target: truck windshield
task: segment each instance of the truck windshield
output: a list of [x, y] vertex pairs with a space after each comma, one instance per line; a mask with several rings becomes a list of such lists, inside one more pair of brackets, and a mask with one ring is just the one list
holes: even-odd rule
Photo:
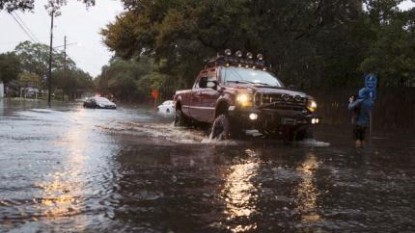
[[245, 83], [261, 85], [276, 87], [282, 87], [282, 84], [276, 77], [269, 73], [261, 70], [248, 69], [244, 68], [234, 67], [225, 67], [220, 70], [225, 83], [228, 82]]

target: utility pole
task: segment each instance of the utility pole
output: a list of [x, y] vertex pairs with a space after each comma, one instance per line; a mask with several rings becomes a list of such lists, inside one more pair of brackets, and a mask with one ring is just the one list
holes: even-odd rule
[[[63, 63], [64, 61], [63, 67], [64, 71], [63, 74], [63, 78], [66, 79], [66, 62], [67, 64], [66, 59], [66, 52], [67, 40], [66, 40], [67, 38], [65, 34], [64, 39], [64, 49], [63, 56], [64, 54], [64, 59]], [[65, 101], [65, 94], [63, 91], [63, 101]], [[69, 99], [69, 96], [68, 97]]]
[[49, 63], [49, 67], [48, 84], [48, 105], [51, 106], [52, 82], [52, 57], [53, 47], [52, 49], [53, 43], [53, 28], [54, 10], [52, 5], [51, 18], [51, 22], [50, 39], [50, 46]]
[[[66, 73], [66, 53], [67, 39], [66, 34], [64, 37], [64, 53], [63, 51], [64, 57], [64, 70]], [[66, 74], [65, 72], [64, 74]]]

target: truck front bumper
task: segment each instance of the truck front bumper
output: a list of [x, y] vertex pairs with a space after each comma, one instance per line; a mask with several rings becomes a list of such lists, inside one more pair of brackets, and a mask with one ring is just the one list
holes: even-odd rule
[[304, 111], [300, 111], [275, 109], [267, 109], [255, 107], [243, 108], [234, 107], [230, 107], [228, 110], [229, 116], [232, 122], [236, 122], [240, 127], [247, 129], [256, 129], [262, 131], [279, 131], [284, 129], [291, 130], [298, 130], [320, 124], [321, 122], [321, 118], [310, 112], [305, 109]]

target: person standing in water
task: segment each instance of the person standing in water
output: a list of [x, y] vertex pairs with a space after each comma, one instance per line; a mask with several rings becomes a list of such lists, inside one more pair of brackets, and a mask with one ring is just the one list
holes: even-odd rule
[[356, 148], [360, 150], [364, 148], [365, 142], [365, 136], [367, 128], [370, 123], [370, 114], [373, 108], [373, 101], [370, 99], [369, 92], [366, 88], [362, 88], [359, 92], [358, 98], [356, 100], [354, 96], [349, 98], [349, 102], [348, 109], [353, 112], [352, 122], [353, 128], [353, 134]]

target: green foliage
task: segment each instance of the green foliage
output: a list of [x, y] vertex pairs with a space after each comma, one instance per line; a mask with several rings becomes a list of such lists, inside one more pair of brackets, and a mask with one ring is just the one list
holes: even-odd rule
[[[25, 71], [30, 73], [34, 73], [41, 77], [44, 83], [48, 74], [49, 60], [49, 46], [45, 45], [46, 44], [33, 43], [29, 41], [25, 41], [17, 45], [15, 49], [15, 54], [19, 57], [21, 64], [21, 68]], [[74, 69], [76, 66], [74, 61], [69, 58], [65, 58], [64, 54], [53, 49], [52, 54], [52, 72], [64, 68], [65, 61], [67, 69]]]
[[141, 57], [140, 60], [125, 60], [118, 58], [111, 59], [109, 66], [103, 66], [101, 75], [94, 81], [101, 94], [109, 94], [113, 95], [118, 99], [126, 101], [132, 101], [143, 102], [149, 98], [152, 89], [156, 89], [159, 90], [162, 86], [164, 78], [165, 79], [164, 75], [160, 74], [158, 70], [160, 66], [154, 62], [154, 60], [147, 57]]
[[153, 90], [161, 90], [165, 85], [167, 78], [167, 76], [162, 74], [158, 72], [153, 72], [140, 78], [136, 83], [137, 88], [140, 93], [143, 93], [147, 100], [151, 98], [151, 94]]
[[[26, 41], [17, 45], [13, 53], [0, 54], [0, 78], [6, 83], [12, 80], [19, 80], [18, 85], [21, 87], [26, 87], [30, 86], [42, 89], [46, 88], [49, 63], [49, 47], [43, 44], [33, 43]], [[75, 62], [60, 52], [53, 50], [52, 53], [52, 81], [54, 89], [60, 89], [72, 99], [81, 93], [93, 87], [92, 77], [88, 74], [77, 68]]]
[[415, 16], [415, 9], [404, 12], [400, 11], [393, 5], [393, 1], [389, 0], [383, 5], [378, 4], [370, 10], [377, 17], [370, 17], [371, 22], [371, 31], [377, 36], [368, 47], [365, 59], [360, 65], [360, 69], [365, 73], [373, 72], [379, 75], [380, 79], [380, 84], [386, 86], [404, 86], [409, 84], [415, 77]]
[[108, 25], [102, 32], [106, 44], [119, 58], [132, 59], [148, 56], [165, 63], [157, 69], [165, 76], [164, 86], [177, 88], [190, 87], [205, 58], [209, 58], [226, 49], [250, 51], [264, 53], [266, 58], [286, 84], [293, 84], [303, 89], [318, 86], [337, 87], [362, 85], [361, 77], [367, 72], [375, 72], [391, 85], [399, 85], [389, 80], [399, 79], [404, 81], [415, 75], [412, 69], [415, 58], [414, 45], [414, 11], [400, 12], [397, 6], [402, 0], [334, 0], [330, 1], [290, 0], [271, 1], [267, 0], [229, 0], [225, 1], [209, 0], [177, 0], [173, 1], [159, 0], [122, 0], [127, 11], [117, 17], [116, 21]]
[[40, 83], [40, 77], [37, 75], [33, 73], [26, 72], [22, 72], [19, 76], [19, 82], [23, 84], [25, 86], [30, 83], [33, 84], [34, 87], [39, 87]]
[[71, 99], [73, 99], [80, 94], [84, 92], [93, 88], [93, 84], [92, 77], [87, 73], [77, 68], [73, 69], [62, 69], [55, 71], [53, 75], [56, 86], [61, 89], [63, 93]]
[[7, 83], [10, 81], [18, 79], [18, 76], [20, 72], [20, 61], [18, 57], [15, 53], [3, 53], [5, 54], [0, 54], [0, 81]]

